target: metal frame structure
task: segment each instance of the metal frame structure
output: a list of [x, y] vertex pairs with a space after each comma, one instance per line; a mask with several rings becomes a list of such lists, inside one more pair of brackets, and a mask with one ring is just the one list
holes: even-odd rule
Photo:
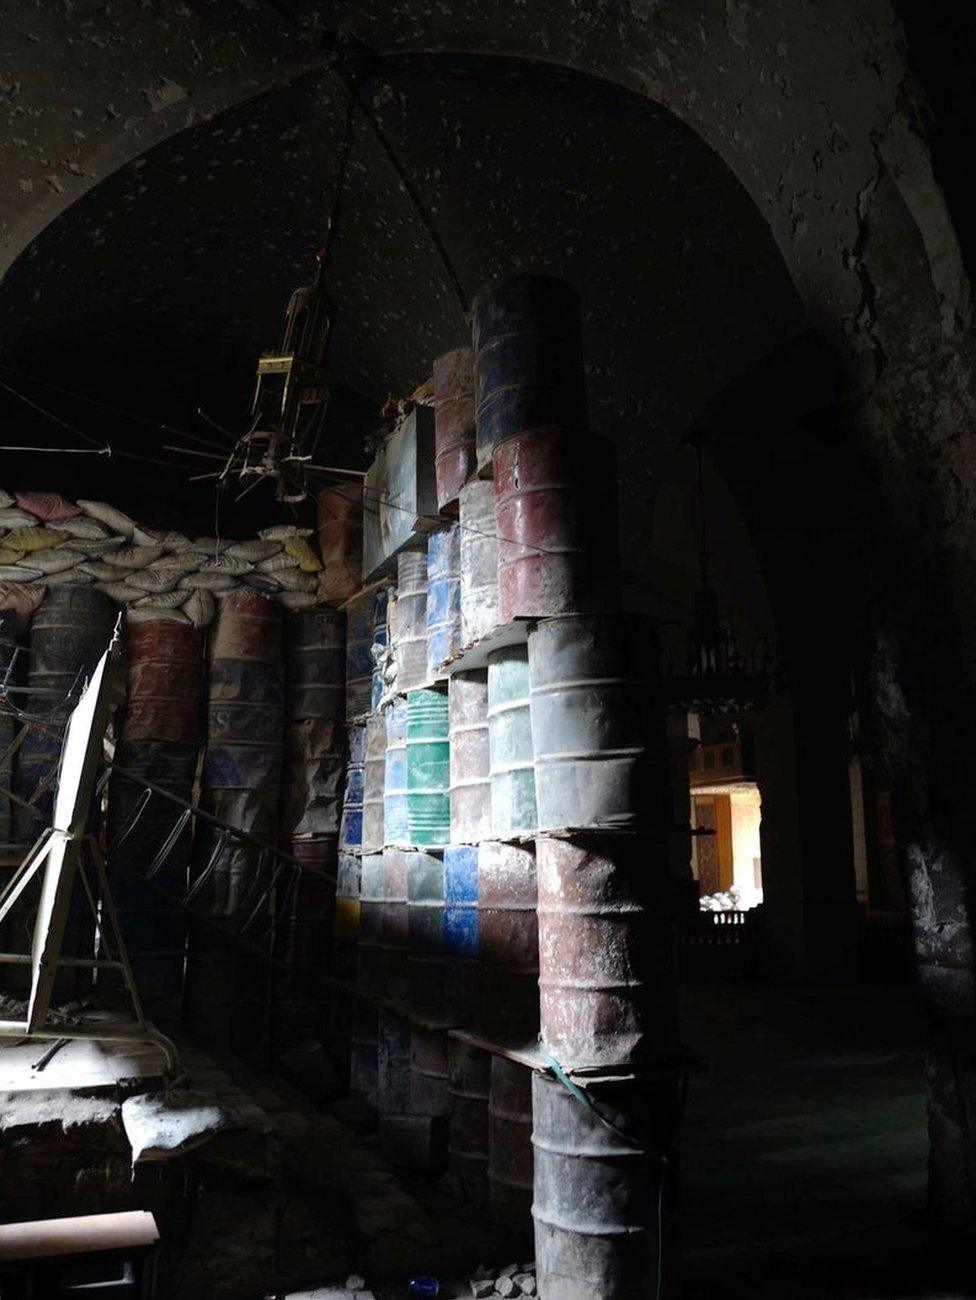
[[[101, 849], [86, 828], [95, 789], [110, 705], [114, 640], [102, 656], [68, 722], [59, 772], [52, 827], [46, 828], [0, 894], [0, 923], [35, 877], [41, 874], [41, 889], [30, 954], [0, 953], [0, 964], [30, 964], [30, 990], [26, 1020], [0, 1020], [0, 1038], [122, 1041], [134, 1039], [151, 1042], [164, 1053], [168, 1072], [178, 1073], [179, 1061], [175, 1045], [145, 1019], [112, 898]], [[113, 969], [121, 973], [132, 1003], [133, 1021], [101, 1021], [96, 1025], [51, 1024], [49, 1016], [52, 991], [58, 968], [65, 967]], [[66, 958], [60, 955], [75, 879], [79, 876], [93, 914], [100, 945], [116, 957]], [[86, 847], [93, 861], [105, 915], [101, 918], [85, 871], [84, 854]]]

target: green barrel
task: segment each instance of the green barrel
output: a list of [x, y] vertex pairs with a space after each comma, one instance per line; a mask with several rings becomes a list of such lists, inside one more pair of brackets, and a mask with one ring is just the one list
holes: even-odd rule
[[490, 793], [492, 834], [495, 839], [532, 835], [537, 825], [533, 747], [529, 702], [529, 681], [527, 649], [525, 645], [516, 645], [494, 651], [488, 655], [488, 710]]
[[407, 806], [409, 839], [414, 846], [423, 847], [446, 845], [450, 840], [450, 772], [448, 728], [449, 724], [448, 698], [446, 692], [433, 689], [421, 689], [407, 693]]

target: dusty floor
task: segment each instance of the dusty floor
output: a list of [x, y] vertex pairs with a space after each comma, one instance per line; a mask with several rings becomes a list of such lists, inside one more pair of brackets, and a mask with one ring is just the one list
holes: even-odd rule
[[683, 1143], [685, 1290], [688, 1300], [740, 1297], [880, 1299], [976, 1296], [976, 1267], [956, 1260], [925, 1224], [926, 1138], [918, 1011], [911, 988], [900, 986], [829, 990], [788, 990], [743, 986], [685, 988], [683, 996], [685, 1040], [706, 1058], [710, 1067], [690, 1088]]

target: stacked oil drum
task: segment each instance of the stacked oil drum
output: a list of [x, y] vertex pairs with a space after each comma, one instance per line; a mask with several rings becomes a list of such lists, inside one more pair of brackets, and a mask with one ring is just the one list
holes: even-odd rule
[[242, 587], [221, 598], [210, 644], [206, 737], [201, 783], [201, 805], [224, 823], [247, 833], [248, 839], [228, 837], [218, 826], [200, 826], [194, 848], [193, 880], [200, 884], [198, 905], [206, 908], [213, 925], [195, 924], [191, 932], [184, 1011], [186, 1026], [196, 1036], [250, 1056], [266, 1044], [269, 1016], [268, 965], [221, 930], [243, 933], [249, 917], [267, 894], [275, 862], [266, 847], [277, 842], [283, 751], [285, 690], [281, 606], [255, 590]]
[[[13, 715], [0, 708], [0, 787], [7, 791], [11, 789], [13, 762], [12, 749], [17, 730]], [[0, 610], [0, 680], [5, 680], [14, 670], [16, 651], [16, 630], [13, 610]], [[12, 834], [11, 803], [7, 795], [0, 793], [0, 843], [9, 843]]]
[[125, 645], [127, 672], [126, 702], [114, 758], [116, 769], [110, 784], [107, 846], [111, 886], [133, 972], [146, 1012], [158, 1021], [178, 1020], [183, 981], [186, 942], [185, 914], [179, 905], [188, 888], [192, 829], [183, 806], [152, 792], [137, 778], [141, 777], [186, 802], [192, 801], [198, 759], [204, 686], [204, 633], [188, 624], [155, 619], [128, 627]]
[[[16, 696], [29, 716], [41, 722], [29, 731], [14, 753], [13, 790], [24, 801], [32, 803], [33, 812], [17, 802], [12, 811], [14, 838], [20, 843], [31, 843], [51, 823], [64, 728], [89, 676], [111, 642], [119, 611], [117, 605], [104, 593], [86, 585], [72, 583], [50, 587], [32, 617], [28, 644], [25, 694]], [[88, 905], [76, 889], [61, 950], [65, 956], [92, 955], [94, 924]], [[16, 951], [29, 951], [36, 892], [25, 894], [9, 918], [8, 936]], [[63, 969], [55, 979], [54, 1002], [66, 1000], [84, 987], [78, 974]], [[7, 981], [8, 990], [22, 997], [26, 991], [27, 970], [10, 970]]]
[[[662, 1185], [670, 1153], [677, 1091], [673, 1073], [676, 1032], [667, 919], [668, 776], [664, 726], [656, 679], [657, 654], [652, 629], [620, 611], [614, 462], [609, 446], [587, 430], [579, 304], [569, 286], [545, 277], [519, 275], [484, 296], [476, 306], [474, 325], [478, 461], [484, 472], [491, 461], [498, 544], [499, 621], [531, 619], [527, 641], [489, 654], [488, 703], [492, 824], [497, 843], [480, 847], [481, 946], [488, 979], [497, 978], [490, 949], [516, 955], [511, 931], [493, 938], [499, 900], [530, 907], [526, 836], [535, 838], [539, 1036], [549, 1071], [532, 1075], [533, 1206], [540, 1295], [576, 1296], [635, 1297], [656, 1295], [663, 1264], [657, 1230], [669, 1204]], [[511, 1127], [520, 1108], [505, 1066], [499, 1066], [491, 1129]], [[567, 1083], [571, 1075], [585, 1082], [588, 1106]]]
[[286, 713], [280, 835], [282, 846], [299, 865], [284, 872], [277, 890], [281, 903], [276, 912], [271, 985], [271, 1046], [279, 1053], [307, 1041], [322, 1041], [328, 1032], [324, 1014], [337, 885], [338, 847], [345, 766], [345, 615], [336, 609], [314, 608], [285, 616]]

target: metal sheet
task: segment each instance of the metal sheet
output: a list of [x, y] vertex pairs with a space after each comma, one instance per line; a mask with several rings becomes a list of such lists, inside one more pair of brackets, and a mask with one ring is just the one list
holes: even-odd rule
[[449, 352], [435, 359], [433, 366], [435, 408], [435, 468], [438, 509], [444, 513], [456, 513], [459, 492], [477, 470], [474, 397], [474, 362], [472, 350], [467, 346]]
[[338, 832], [342, 807], [344, 777], [346, 772], [343, 729], [331, 720], [313, 717], [302, 719], [291, 718], [286, 724], [282, 791], [281, 830], [286, 837], [316, 836], [335, 836]]
[[490, 761], [488, 717], [488, 670], [470, 670], [453, 674], [449, 682], [450, 797], [451, 803], [451, 841], [458, 844], [475, 844], [491, 836]]
[[513, 1043], [535, 1042], [539, 1025], [537, 891], [535, 856], [532, 847], [486, 841], [480, 846], [478, 870], [479, 900], [479, 954], [484, 971], [482, 1029], [486, 1037]]
[[660, 1103], [662, 1091], [642, 1079], [592, 1087], [588, 1093], [595, 1107], [613, 1128], [603, 1123], [559, 1082], [536, 1072], [533, 1077], [534, 1218], [539, 1293], [548, 1300], [589, 1300], [594, 1294], [609, 1300], [649, 1300], [656, 1296], [658, 1276], [658, 1213], [662, 1165], [656, 1152], [667, 1149], [653, 1125], [655, 1103]]
[[539, 837], [537, 846], [540, 1008], [542, 1041], [566, 1069], [635, 1064], [671, 1055], [676, 1045], [676, 1023], [671, 965], [673, 943], [664, 893], [667, 880], [667, 851], [664, 836], [586, 835], [569, 840]]
[[663, 713], [658, 718], [659, 734], [652, 738], [650, 697], [657, 694], [657, 645], [649, 622], [630, 614], [604, 614], [555, 618], [542, 621], [530, 629], [528, 643], [531, 713], [539, 830], [636, 830], [645, 825], [652, 808], [652, 784], [667, 790]]
[[490, 791], [492, 836], [499, 837], [533, 834], [536, 826], [535, 777], [529, 699], [529, 683], [527, 649], [523, 644], [492, 651], [488, 657], [488, 715], [490, 759]]
[[420, 847], [440, 846], [450, 842], [450, 826], [448, 701], [446, 692], [430, 689], [411, 691], [408, 696], [407, 735], [408, 825], [411, 842]]
[[415, 406], [377, 455], [364, 480], [363, 577], [368, 581], [377, 574], [387, 571], [394, 556], [404, 549], [416, 545], [437, 519], [437, 500], [434, 470], [434, 413], [430, 408]]
[[489, 1159], [488, 1166], [489, 1206], [492, 1218], [523, 1233], [531, 1229], [531, 1210], [533, 1190], [532, 1107], [532, 1071], [527, 1067], [502, 1056], [492, 1056], [489, 1095]]
[[454, 525], [443, 531], [433, 533], [428, 541], [427, 564], [428, 590], [426, 608], [426, 664], [427, 680], [432, 681], [442, 675], [443, 667], [460, 651], [461, 639], [460, 548], [458, 526]]
[[500, 624], [498, 576], [498, 538], [496, 522], [494, 488], [491, 481], [478, 479], [466, 484], [460, 494], [461, 641], [464, 647], [488, 637]]
[[581, 307], [578, 294], [567, 282], [539, 274], [521, 274], [507, 278], [479, 297], [474, 308], [473, 337], [474, 346], [477, 458], [480, 469], [488, 468], [494, 444], [516, 432], [543, 424], [562, 424], [568, 429], [584, 429], [587, 422], [582, 346]]

